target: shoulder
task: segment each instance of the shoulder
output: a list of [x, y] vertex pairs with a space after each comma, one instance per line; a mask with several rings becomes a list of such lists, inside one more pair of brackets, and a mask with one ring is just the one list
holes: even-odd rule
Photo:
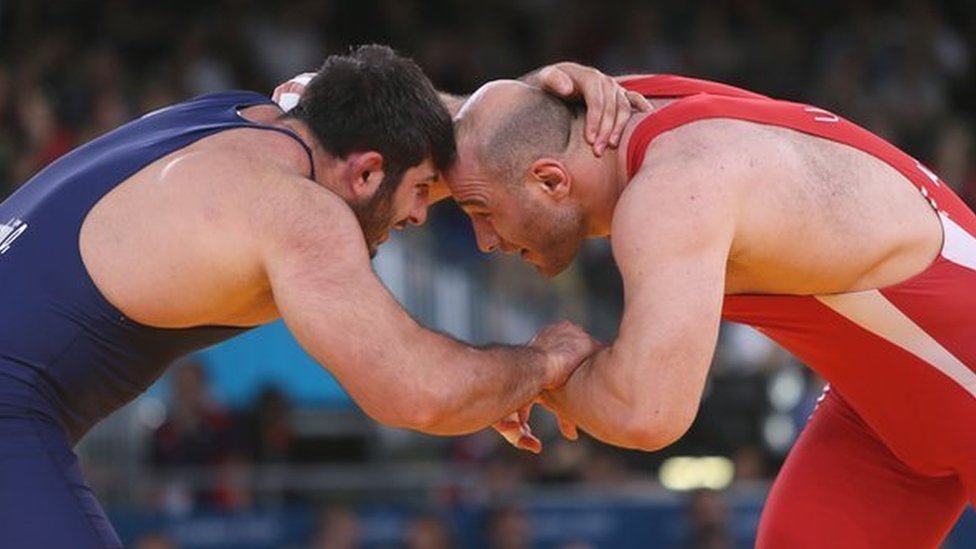
[[622, 193], [615, 212], [627, 212], [635, 207], [635, 198], [644, 204], [638, 209], [649, 207], [665, 207], [670, 210], [686, 207], [698, 210], [716, 201], [729, 205], [734, 202], [744, 183], [750, 180], [750, 166], [754, 164], [753, 157], [762, 153], [751, 149], [750, 145], [755, 139], [752, 130], [739, 121], [723, 119], [711, 119], [693, 122], [663, 133], [655, 138], [647, 148], [642, 162]]
[[659, 134], [651, 141], [646, 150], [642, 166], [652, 163], [658, 166], [680, 166], [704, 169], [714, 167], [715, 163], [707, 160], [720, 160], [724, 162], [733, 162], [738, 159], [747, 158], [751, 151], [751, 144], [762, 139], [762, 125], [747, 121], [727, 118], [704, 118], [685, 123]]
[[334, 246], [362, 234], [352, 211], [342, 198], [304, 175], [302, 163], [287, 157], [299, 144], [292, 138], [276, 131], [249, 130], [228, 132], [217, 141], [189, 148], [162, 170], [166, 185], [174, 187], [174, 193], [180, 193], [189, 210], [199, 213], [210, 233], [220, 235], [218, 241], [234, 242], [247, 247], [279, 246], [300, 241], [303, 245]]
[[615, 253], [619, 255], [629, 249], [644, 249], [652, 246], [660, 251], [671, 245], [687, 248], [698, 246], [726, 245], [731, 240], [743, 192], [749, 179], [749, 159], [736, 148], [742, 145], [742, 128], [735, 127], [737, 121], [717, 120], [704, 120], [682, 126], [659, 135], [647, 149], [643, 162], [618, 199], [611, 227]]
[[689, 207], [689, 213], [701, 212], [710, 207], [736, 207], [758, 178], [759, 170], [767, 167], [770, 162], [788, 155], [788, 144], [778, 144], [759, 124], [731, 119], [705, 119], [686, 124], [660, 134], [648, 146], [640, 164], [621, 195], [616, 210], [625, 213], [637, 196], [643, 204], [642, 208], [658, 206], [671, 209]]

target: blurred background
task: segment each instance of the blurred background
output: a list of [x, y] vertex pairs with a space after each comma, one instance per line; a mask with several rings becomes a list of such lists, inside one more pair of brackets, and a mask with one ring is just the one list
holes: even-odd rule
[[[687, 549], [751, 548], [761, 507], [770, 483], [821, 392], [822, 381], [757, 333], [733, 324], [723, 328], [701, 411], [691, 431], [676, 445], [654, 454], [618, 450], [586, 439], [571, 444], [560, 440], [552, 420], [538, 411], [533, 426], [543, 437], [546, 451], [538, 457], [517, 453], [489, 431], [462, 438], [432, 438], [376, 425], [362, 414], [331, 377], [299, 350], [283, 326], [277, 323], [178, 363], [150, 392], [104, 422], [79, 445], [88, 478], [127, 544], [142, 549], [193, 548], [577, 549], [661, 547]], [[665, 72], [713, 79], [834, 110], [880, 134], [929, 165], [971, 203], [976, 199], [973, 48], [976, 43], [976, 5], [971, 1], [764, 0], [682, 1], [496, 0], [492, 2], [381, 0], [254, 1], [0, 0], [0, 198], [16, 190], [31, 174], [75, 146], [150, 110], [202, 93], [237, 87], [270, 93], [275, 84], [319, 65], [326, 55], [365, 42], [383, 42], [416, 59], [440, 89], [466, 94], [488, 79], [519, 76], [545, 64], [568, 59], [594, 65], [611, 74]], [[620, 282], [605, 241], [589, 243], [571, 270], [548, 283], [514, 259], [479, 255], [464, 216], [451, 203], [436, 206], [427, 226], [400, 234], [380, 250], [375, 269], [405, 306], [423, 323], [472, 342], [523, 342], [547, 322], [566, 317], [581, 323], [606, 342], [614, 338], [622, 302]], [[970, 510], [946, 544], [947, 548], [973, 547], [976, 524]]]

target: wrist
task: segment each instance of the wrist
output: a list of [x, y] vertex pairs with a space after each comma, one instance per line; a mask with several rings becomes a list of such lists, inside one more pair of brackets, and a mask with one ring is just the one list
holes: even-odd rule
[[538, 393], [558, 386], [558, 369], [551, 354], [533, 345], [531, 345], [525, 348], [528, 355], [528, 363], [530, 366], [532, 380], [535, 390], [534, 392]]

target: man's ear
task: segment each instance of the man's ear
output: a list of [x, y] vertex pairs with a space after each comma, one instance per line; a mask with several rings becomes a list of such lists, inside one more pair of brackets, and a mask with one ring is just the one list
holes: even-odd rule
[[353, 197], [357, 199], [365, 199], [371, 197], [379, 188], [385, 174], [383, 156], [375, 151], [349, 153], [347, 157], [347, 180]]
[[569, 197], [572, 182], [570, 173], [563, 163], [555, 159], [541, 158], [532, 163], [529, 173], [529, 184], [553, 199], [558, 201]]

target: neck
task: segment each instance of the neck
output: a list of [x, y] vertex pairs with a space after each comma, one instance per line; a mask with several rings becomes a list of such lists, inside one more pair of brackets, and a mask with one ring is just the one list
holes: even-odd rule
[[575, 175], [574, 186], [578, 189], [580, 201], [584, 211], [586, 227], [586, 236], [590, 238], [610, 237], [613, 214], [617, 203], [628, 182], [627, 171], [627, 146], [632, 128], [644, 116], [638, 113], [628, 124], [619, 146], [615, 148], [608, 148], [601, 157], [594, 156], [591, 145], [582, 138], [582, 124], [573, 130], [577, 133], [575, 141], [577, 150], [572, 156], [575, 165], [570, 169]]
[[[336, 173], [339, 168], [339, 163], [337, 159], [322, 147], [320, 143], [306, 123], [294, 118], [278, 118], [276, 125], [286, 128], [296, 134], [312, 152], [311, 160], [314, 164], [315, 182], [342, 196], [342, 189], [337, 185], [340, 180]], [[309, 162], [309, 157], [305, 150], [296, 143], [290, 162], [304, 177], [309, 177], [313, 170]]]
[[602, 174], [603, 199], [594, 210], [601, 215], [594, 220], [600, 222], [594, 226], [599, 229], [599, 233], [592, 236], [601, 237], [610, 237], [613, 213], [620, 197], [631, 181], [628, 171], [628, 156], [630, 142], [635, 128], [646, 118], [658, 109], [671, 102], [671, 99], [661, 101], [652, 101], [653, 111], [647, 112], [639, 112], [632, 115], [625, 128], [617, 148], [607, 150], [602, 159], [594, 159], [604, 164]]

